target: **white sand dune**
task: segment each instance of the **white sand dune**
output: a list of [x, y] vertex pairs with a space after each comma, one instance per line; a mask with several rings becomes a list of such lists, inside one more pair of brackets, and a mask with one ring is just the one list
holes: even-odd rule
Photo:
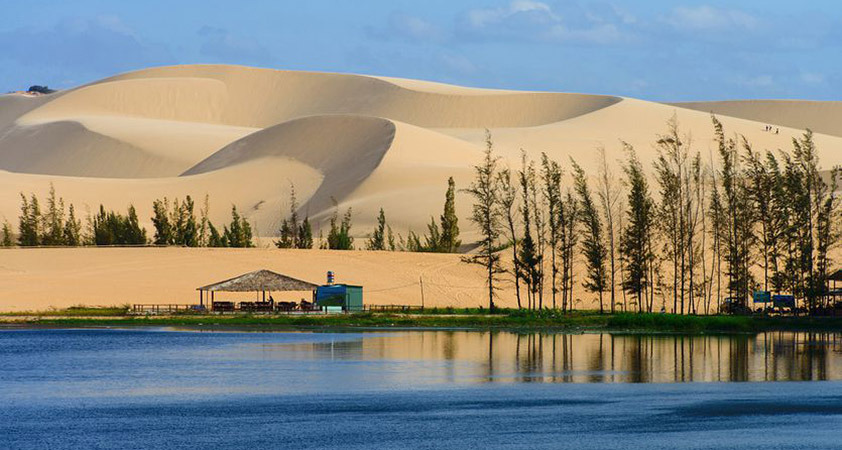
[[[705, 160], [713, 156], [714, 146], [710, 112], [720, 115], [727, 132], [746, 136], [758, 150], [787, 149], [806, 126], [812, 128], [824, 165], [842, 164], [842, 102], [752, 101], [665, 104], [612, 96], [478, 89], [422, 81], [358, 75], [283, 71], [219, 65], [198, 65], [155, 68], [127, 73], [54, 94], [35, 97], [16, 95], [0, 96], [0, 219], [15, 224], [19, 209], [19, 192], [45, 195], [52, 182], [60, 195], [83, 213], [104, 206], [122, 211], [133, 203], [148, 229], [153, 199], [193, 196], [199, 204], [206, 194], [211, 200], [211, 219], [218, 224], [228, 220], [231, 205], [238, 206], [267, 245], [288, 207], [289, 186], [294, 183], [302, 213], [311, 216], [317, 233], [326, 226], [336, 200], [340, 208], [354, 208], [353, 234], [361, 240], [371, 231], [381, 206], [395, 232], [424, 231], [431, 218], [440, 215], [447, 178], [453, 176], [458, 188], [468, 187], [485, 145], [485, 129], [490, 130], [503, 164], [518, 168], [522, 150], [536, 160], [543, 151], [567, 168], [572, 157], [593, 175], [597, 165], [595, 148], [604, 147], [617, 177], [621, 174], [622, 140], [633, 145], [646, 165], [657, 156], [653, 144], [673, 114]], [[470, 198], [459, 192], [456, 204], [465, 243], [476, 237], [470, 222]], [[764, 131], [766, 123], [780, 128], [779, 134]]]
[[8, 94], [6, 95], [0, 95], [0, 131], [9, 126], [19, 117], [36, 108], [56, 98], [58, 94], [39, 96], [32, 96], [16, 94]]
[[[23, 123], [60, 120], [78, 116], [112, 115], [263, 128], [302, 116], [326, 114], [357, 114], [384, 117], [424, 127], [471, 127], [532, 126], [555, 122], [590, 112], [620, 101], [617, 97], [577, 94], [488, 91], [455, 87], [445, 92], [436, 85], [420, 83], [399, 85], [386, 79], [364, 76], [267, 70], [233, 66], [205, 66], [201, 65], [158, 68], [124, 74], [66, 92], [42, 107], [21, 117]], [[432, 85], [434, 90], [421, 90]]]
[[842, 102], [838, 101], [771, 100], [734, 100], [726, 101], [675, 103], [675, 106], [723, 115], [741, 118], [773, 125], [801, 129], [810, 128], [813, 132], [842, 137]]
[[320, 211], [331, 208], [331, 198], [341, 201], [348, 193], [353, 192], [368, 175], [377, 168], [393, 141], [396, 129], [395, 124], [389, 120], [372, 117], [353, 115], [334, 115], [330, 116], [312, 116], [294, 120], [261, 130], [232, 143], [185, 172], [185, 176], [221, 170], [260, 158], [289, 158], [320, 169], [325, 181], [303, 206], [304, 211]]
[[51, 182], [57, 191], [66, 201], [74, 204], [83, 221], [86, 213], [96, 212], [100, 204], [124, 212], [130, 203], [135, 206], [142, 224], [150, 234], [153, 230], [151, 220], [153, 200], [167, 197], [171, 199], [191, 195], [196, 202], [197, 214], [206, 194], [210, 200], [210, 219], [220, 226], [230, 220], [231, 205], [236, 205], [257, 227], [258, 236], [267, 235], [261, 230], [274, 230], [277, 226], [281, 209], [287, 207], [289, 185], [293, 182], [301, 198], [309, 198], [317, 189], [324, 179], [319, 171], [298, 161], [284, 158], [270, 159], [259, 159], [223, 170], [187, 177], [147, 178], [139, 179], [80, 177], [60, 177], [45, 175], [34, 175], [0, 171], [0, 208], [5, 214], [0, 216], [0, 223], [5, 219], [16, 225], [20, 204], [19, 192], [46, 194]]
[[165, 175], [171, 166], [178, 163], [176, 159], [163, 155], [156, 155], [123, 141], [91, 131], [77, 121], [58, 121], [30, 125], [13, 127], [3, 136], [3, 145], [7, 149], [0, 154], [0, 166], [9, 171], [50, 175], [65, 175], [87, 177], [141, 178]]
[[[287, 208], [285, 196], [290, 182], [297, 184], [302, 211], [325, 223], [334, 200], [355, 210], [355, 234], [366, 235], [380, 206], [385, 209], [396, 230], [423, 230], [431, 215], [438, 215], [447, 177], [453, 176], [461, 188], [471, 182], [471, 165], [480, 159], [486, 128], [490, 129], [505, 163], [517, 167], [522, 149], [536, 159], [542, 151], [565, 164], [571, 156], [590, 171], [595, 168], [594, 148], [604, 145], [612, 162], [622, 157], [620, 139], [635, 145], [644, 162], [655, 157], [651, 144], [667, 119], [675, 113], [702, 153], [709, 151], [713, 135], [708, 112], [637, 100], [593, 95], [476, 89], [420, 81], [352, 75], [281, 71], [234, 66], [200, 65], [155, 68], [128, 73], [52, 95], [38, 97], [0, 96], [0, 170], [15, 172], [12, 192], [32, 190], [42, 195], [53, 181], [68, 201], [95, 208], [100, 200], [111, 208], [124, 208], [130, 201], [145, 213], [153, 195], [174, 197], [211, 195], [215, 220], [223, 220], [230, 203], [237, 203], [265, 236], [274, 233], [280, 210]], [[801, 130], [784, 126], [780, 134], [766, 133], [760, 123], [742, 118], [723, 118], [728, 131], [747, 135], [759, 148], [782, 149]], [[233, 176], [211, 172], [241, 172], [237, 167], [260, 157], [260, 173], [236, 180], [231, 188], [216, 184]], [[759, 103], [753, 108], [783, 117], [801, 110], [798, 102]], [[831, 150], [840, 146], [840, 137], [819, 134], [816, 139], [821, 149]], [[0, 218], [13, 219], [17, 214], [16, 195], [0, 211]], [[84, 195], [91, 183], [115, 186], [105, 195]], [[308, 167], [314, 178], [306, 183], [299, 175], [293, 160]], [[470, 207], [461, 195], [459, 211], [466, 218]], [[828, 151], [829, 163], [837, 163], [839, 152]], [[463, 218], [463, 229], [470, 234], [470, 227]], [[128, 190], [122, 186], [145, 186]]]

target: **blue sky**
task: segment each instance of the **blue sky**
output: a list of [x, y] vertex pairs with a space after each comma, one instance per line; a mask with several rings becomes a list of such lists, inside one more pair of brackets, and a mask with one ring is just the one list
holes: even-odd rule
[[826, 0], [790, 1], [558, 1], [332, 0], [285, 1], [159, 0], [130, 1], [104, 0], [0, 0], [0, 91], [10, 91], [41, 83], [64, 89], [121, 72], [156, 65], [192, 63], [228, 63], [287, 69], [361, 73], [415, 78], [484, 87], [612, 94], [667, 101], [739, 98], [792, 98], [842, 100], [842, 2]]

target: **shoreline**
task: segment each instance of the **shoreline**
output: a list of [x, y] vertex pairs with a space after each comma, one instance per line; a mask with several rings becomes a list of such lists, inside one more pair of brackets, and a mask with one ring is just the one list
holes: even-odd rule
[[492, 314], [462, 313], [367, 313], [324, 315], [170, 315], [148, 316], [116, 315], [109, 309], [107, 315], [77, 313], [72, 310], [36, 313], [0, 314], [0, 329], [55, 328], [82, 328], [185, 327], [203, 330], [234, 328], [249, 331], [322, 331], [333, 330], [374, 331], [397, 330], [442, 330], [562, 332], [579, 333], [601, 332], [622, 333], [706, 334], [753, 333], [783, 331], [806, 332], [842, 332], [842, 317], [718, 316], [687, 316], [667, 314], [630, 313], [606, 314], [579, 312], [563, 314], [552, 311], [509, 311]]

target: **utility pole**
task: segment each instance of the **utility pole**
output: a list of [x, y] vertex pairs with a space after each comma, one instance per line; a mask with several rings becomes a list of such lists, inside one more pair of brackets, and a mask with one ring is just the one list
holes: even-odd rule
[[424, 309], [425, 301], [424, 297], [424, 293], [423, 282], [422, 276], [419, 275], [419, 281], [421, 292], [421, 306], [422, 312]]

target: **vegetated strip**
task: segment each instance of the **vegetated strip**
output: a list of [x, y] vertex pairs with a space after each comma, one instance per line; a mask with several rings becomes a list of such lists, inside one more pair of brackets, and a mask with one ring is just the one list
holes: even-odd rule
[[41, 327], [168, 326], [206, 327], [227, 326], [276, 329], [369, 328], [459, 328], [483, 330], [502, 329], [521, 329], [581, 332], [595, 331], [630, 332], [705, 333], [750, 333], [766, 331], [842, 331], [842, 317], [804, 317], [726, 316], [719, 315], [697, 316], [666, 314], [638, 314], [634, 313], [602, 314], [591, 312], [562, 313], [554, 311], [530, 311], [502, 310], [494, 314], [471, 309], [464, 310], [452, 309], [409, 314], [391, 313], [368, 313], [333, 315], [205, 315], [130, 316], [118, 308], [49, 311], [42, 313], [20, 313], [0, 315], [0, 327]]

